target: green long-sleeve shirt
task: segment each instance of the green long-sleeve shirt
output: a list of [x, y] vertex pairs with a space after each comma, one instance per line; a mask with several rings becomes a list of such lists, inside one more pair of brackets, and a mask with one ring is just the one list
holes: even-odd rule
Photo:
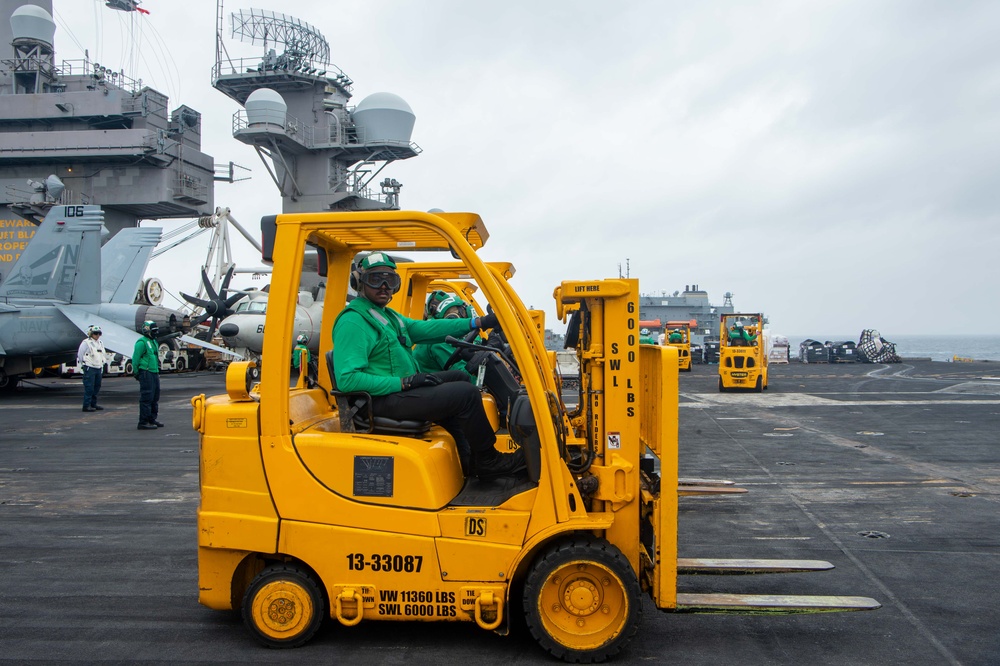
[[[413, 350], [414, 357], [422, 372], [433, 372], [445, 370], [445, 365], [457, 349], [450, 344], [443, 342], [434, 344], [417, 344]], [[466, 360], [457, 360], [450, 369], [467, 371]], [[470, 382], [475, 379], [470, 373]]]
[[421, 371], [411, 349], [414, 343], [442, 342], [447, 335], [460, 337], [471, 330], [471, 319], [414, 320], [403, 316], [389, 308], [382, 308], [361, 296], [348, 304], [335, 321], [333, 333], [333, 355], [338, 389], [345, 392], [364, 391], [374, 396], [387, 395], [401, 390], [400, 379]]
[[293, 349], [292, 354], [292, 367], [299, 370], [300, 364], [300, 359], [302, 358], [302, 354], [304, 351], [304, 359], [308, 365], [310, 358], [310, 352], [306, 344], [297, 343]]
[[132, 357], [133, 367], [133, 372], [137, 373], [141, 370], [147, 370], [154, 373], [159, 373], [158, 345], [155, 341], [143, 335], [135, 344]]

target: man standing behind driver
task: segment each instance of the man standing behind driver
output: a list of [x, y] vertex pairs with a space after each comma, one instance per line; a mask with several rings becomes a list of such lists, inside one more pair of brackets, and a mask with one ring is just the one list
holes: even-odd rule
[[[446, 367], [448, 362], [455, 354], [457, 348], [446, 342], [442, 342], [434, 344], [417, 344], [413, 349], [414, 358], [422, 370], [429, 372], [452, 369], [468, 372], [465, 359], [457, 358], [450, 367]], [[435, 291], [428, 295], [425, 307], [425, 319], [451, 319], [468, 318], [474, 315], [473, 309], [458, 296], [441, 291]], [[475, 379], [472, 375], [468, 375], [469, 382]]]
[[413, 357], [412, 344], [440, 342], [448, 335], [460, 337], [477, 328], [493, 328], [499, 325], [493, 313], [480, 318], [415, 320], [405, 317], [386, 306], [402, 285], [394, 261], [385, 253], [375, 252], [362, 259], [356, 276], [359, 297], [350, 302], [338, 316], [333, 329], [333, 353], [337, 387], [343, 392], [364, 391], [372, 395], [372, 414], [398, 420], [423, 420], [437, 422], [454, 437], [465, 470], [483, 479], [512, 475], [524, 468], [524, 458], [521, 450], [503, 455], [494, 448], [496, 437], [484, 410], [479, 391], [462, 371], [422, 373]]

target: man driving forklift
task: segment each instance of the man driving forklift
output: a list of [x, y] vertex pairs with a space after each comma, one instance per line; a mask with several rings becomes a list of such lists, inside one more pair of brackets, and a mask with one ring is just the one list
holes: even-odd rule
[[469, 382], [467, 372], [456, 370], [428, 373], [420, 372], [412, 352], [413, 344], [442, 342], [448, 336], [462, 336], [475, 329], [497, 328], [499, 324], [494, 314], [471, 318], [416, 320], [405, 317], [387, 306], [402, 284], [394, 261], [385, 253], [375, 252], [362, 259], [352, 278], [359, 295], [338, 315], [333, 331], [333, 356], [337, 387], [344, 392], [363, 391], [372, 395], [372, 414], [399, 420], [424, 420], [439, 423], [454, 439], [465, 471], [482, 479], [513, 475], [525, 468], [523, 451], [503, 454], [495, 449], [496, 436], [483, 407], [479, 389]]

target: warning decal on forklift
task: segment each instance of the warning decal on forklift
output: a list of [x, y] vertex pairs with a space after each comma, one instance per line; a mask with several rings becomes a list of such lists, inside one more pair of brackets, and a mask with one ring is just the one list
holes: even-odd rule
[[619, 432], [607, 432], [607, 438], [606, 449], [610, 450], [615, 449], [621, 449], [621, 437]]
[[354, 496], [383, 497], [393, 497], [393, 482], [394, 458], [390, 456], [354, 456], [354, 485], [353, 492]]

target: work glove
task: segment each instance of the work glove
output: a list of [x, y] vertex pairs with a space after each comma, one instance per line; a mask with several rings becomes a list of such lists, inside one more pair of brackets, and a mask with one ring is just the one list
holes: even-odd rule
[[432, 386], [440, 384], [441, 380], [433, 374], [421, 373], [416, 373], [402, 379], [402, 389], [405, 391], [426, 386]]
[[478, 328], [483, 329], [493, 329], [499, 327], [499, 321], [494, 312], [489, 312], [489, 313], [479, 318]]

